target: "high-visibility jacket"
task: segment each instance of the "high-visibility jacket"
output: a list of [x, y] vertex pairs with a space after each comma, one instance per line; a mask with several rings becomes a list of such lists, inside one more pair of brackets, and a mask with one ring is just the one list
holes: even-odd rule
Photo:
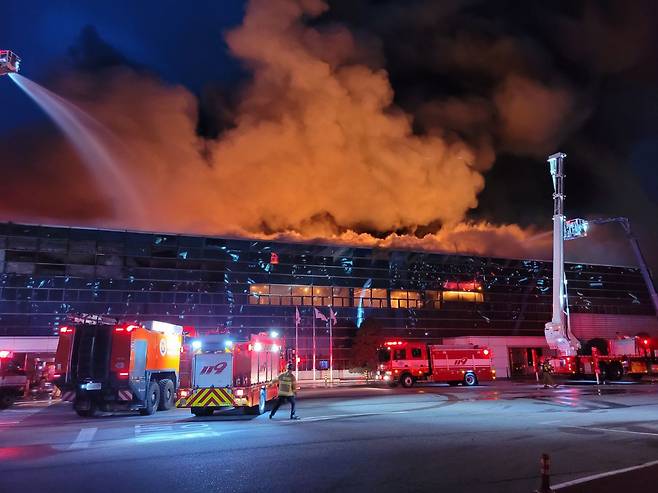
[[292, 372], [287, 371], [280, 374], [278, 378], [278, 396], [291, 396], [295, 395], [296, 383], [296, 379]]
[[551, 373], [553, 372], [553, 368], [549, 361], [547, 361], [542, 363], [542, 371], [546, 373]]

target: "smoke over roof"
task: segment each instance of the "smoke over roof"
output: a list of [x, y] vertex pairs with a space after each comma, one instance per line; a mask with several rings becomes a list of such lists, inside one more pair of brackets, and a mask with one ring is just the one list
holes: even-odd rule
[[[106, 125], [121, 144], [116, 157], [143, 199], [144, 219], [115, 216], [104, 185], [96, 183], [61, 138], [46, 127], [12, 137], [16, 143], [2, 167], [11, 173], [1, 187], [0, 216], [13, 220], [45, 220], [158, 230], [272, 237], [278, 235], [417, 247], [517, 256], [548, 256], [548, 239], [534, 227], [505, 224], [519, 217], [493, 217], [478, 201], [483, 191], [487, 202], [494, 200], [486, 189], [488, 176], [496, 176], [499, 155], [541, 160], [585, 126], [595, 108], [593, 95], [603, 75], [627, 71], [641, 63], [650, 34], [640, 6], [629, 7], [615, 18], [594, 3], [584, 2], [581, 9], [535, 7], [502, 17], [499, 13], [512, 4], [470, 1], [428, 2], [286, 0], [250, 0], [242, 24], [224, 36], [231, 54], [243, 64], [246, 76], [236, 88], [209, 91], [200, 99], [184, 87], [165, 83], [103, 42], [93, 30], [86, 30], [71, 51], [74, 69], [58, 75], [55, 88]], [[540, 166], [545, 204], [540, 225], [545, 228], [550, 215], [550, 187], [545, 166]], [[629, 60], [622, 49], [599, 42], [613, 36], [637, 48]], [[515, 204], [513, 177], [509, 187], [495, 189], [496, 201]], [[198, 115], [214, 129], [206, 132]]]

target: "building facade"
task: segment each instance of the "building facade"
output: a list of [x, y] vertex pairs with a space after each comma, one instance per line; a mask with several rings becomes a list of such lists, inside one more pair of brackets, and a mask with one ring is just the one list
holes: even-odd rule
[[[315, 307], [327, 318], [331, 310], [337, 316], [333, 326], [335, 367], [348, 367], [353, 337], [364, 327], [374, 327], [391, 337], [422, 338], [434, 341], [449, 337], [484, 336], [542, 336], [544, 323], [551, 318], [551, 262], [351, 247], [110, 230], [6, 224], [0, 224], [0, 336], [54, 336], [68, 313], [91, 313], [138, 320], [155, 319], [205, 330], [221, 330], [238, 339], [263, 330], [283, 331], [289, 340], [294, 337], [298, 310], [301, 366], [309, 368], [312, 334], [315, 329], [319, 365], [325, 365], [328, 352], [328, 322], [315, 317]], [[623, 332], [627, 324], [635, 333], [658, 331], [650, 298], [639, 271], [635, 268], [581, 264], [566, 265], [572, 320], [585, 320], [582, 333], [593, 334], [591, 325], [608, 319], [609, 330]]]

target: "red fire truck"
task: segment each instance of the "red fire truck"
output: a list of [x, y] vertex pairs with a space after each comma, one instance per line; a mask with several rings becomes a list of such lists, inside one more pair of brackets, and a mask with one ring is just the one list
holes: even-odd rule
[[242, 407], [247, 413], [260, 415], [265, 412], [266, 403], [276, 397], [278, 376], [284, 369], [286, 364], [285, 341], [274, 334], [260, 333], [252, 336], [246, 342], [233, 342], [224, 335], [206, 335], [193, 340], [184, 350], [183, 361], [190, 361], [191, 369], [188, 382], [182, 380], [176, 407], [191, 408], [192, 415], [200, 416], [210, 416], [216, 410], [226, 407]]
[[375, 379], [394, 385], [400, 384], [406, 387], [410, 387], [417, 381], [440, 382], [446, 382], [453, 386], [461, 383], [467, 386], [477, 385], [481, 381], [491, 381], [495, 379], [495, 371], [492, 366], [492, 357], [491, 352], [488, 348], [475, 345], [463, 345], [459, 346], [445, 345], [432, 345], [419, 342], [391, 341], [378, 348], [378, 356], [379, 366]]
[[7, 350], [0, 350], [0, 409], [6, 408], [12, 405], [15, 400], [24, 397], [26, 387], [27, 379], [25, 371], [19, 367], [12, 359], [12, 353]]
[[549, 358], [550, 363], [554, 370], [555, 374], [569, 376], [593, 376], [598, 373], [601, 380], [619, 381], [626, 375], [636, 380], [640, 380], [644, 374], [653, 373], [654, 366], [650, 339], [641, 337], [626, 337], [617, 339], [599, 340], [600, 344], [591, 346], [591, 355], [560, 356]]
[[158, 321], [141, 322], [120, 322], [115, 319], [93, 315], [70, 316], [67, 325], [61, 327], [55, 362], [54, 384], [62, 391], [62, 401], [71, 401], [78, 416], [91, 417], [98, 411], [139, 410], [141, 414], [149, 415], [158, 410], [170, 409], [174, 404], [175, 393], [179, 383], [179, 370], [183, 327]]

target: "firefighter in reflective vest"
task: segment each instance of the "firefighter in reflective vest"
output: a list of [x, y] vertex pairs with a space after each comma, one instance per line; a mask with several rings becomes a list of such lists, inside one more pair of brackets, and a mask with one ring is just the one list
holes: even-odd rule
[[295, 405], [296, 379], [292, 371], [293, 366], [292, 363], [287, 363], [287, 370], [279, 375], [278, 380], [278, 398], [275, 403], [269, 416], [271, 420], [281, 405], [286, 402], [290, 402], [291, 406], [291, 410], [290, 419], [299, 419], [295, 414]]
[[548, 358], [545, 358], [542, 362], [541, 366], [542, 372], [543, 388], [550, 388], [548, 387], [558, 388], [554, 381], [552, 376], [553, 368]]

